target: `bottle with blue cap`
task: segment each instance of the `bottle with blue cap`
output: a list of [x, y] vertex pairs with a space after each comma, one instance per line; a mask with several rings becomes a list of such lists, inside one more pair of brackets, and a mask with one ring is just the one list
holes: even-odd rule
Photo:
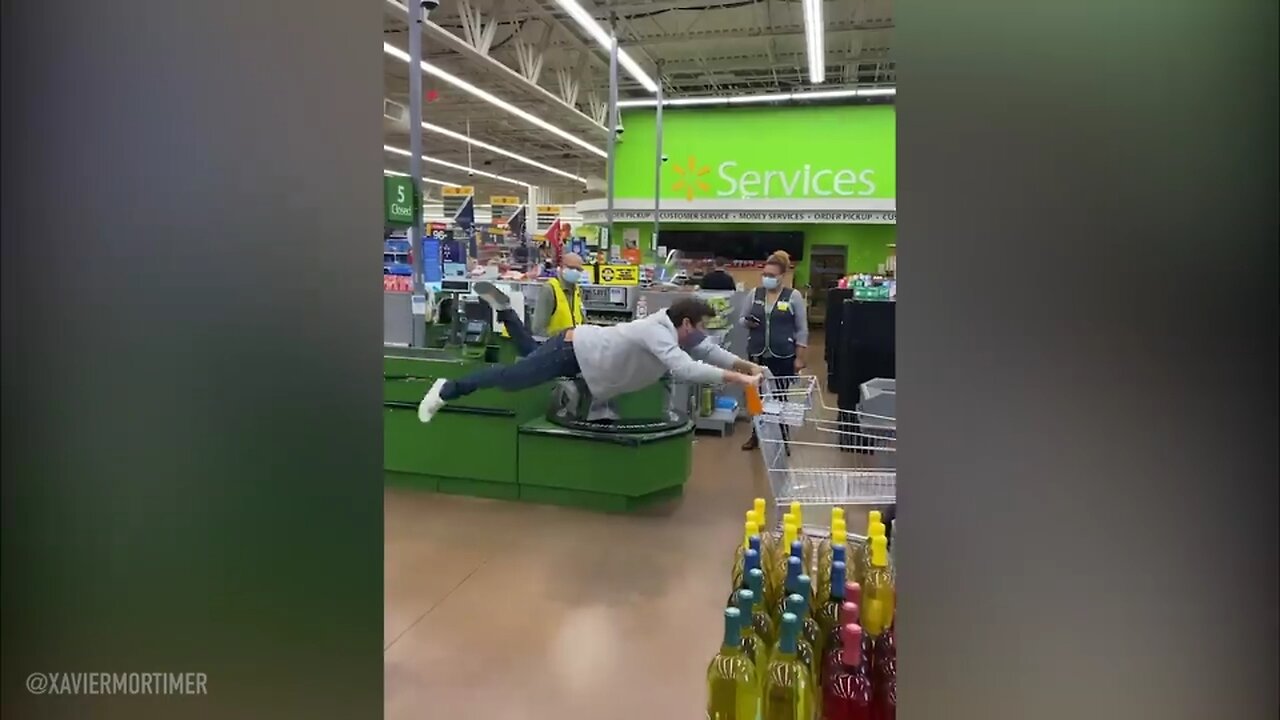
[[841, 607], [846, 600], [847, 567], [844, 561], [836, 560], [832, 564], [826, 601], [818, 606], [816, 610], [817, 619], [825, 645], [825, 639], [830, 638], [832, 634], [838, 627]]
[[724, 633], [721, 648], [712, 659], [707, 670], [707, 693], [706, 717], [710, 720], [746, 720], [756, 717], [760, 704], [760, 686], [754, 665], [742, 647], [740, 639], [740, 625], [743, 619], [738, 608], [731, 607], [724, 609]]
[[819, 624], [813, 615], [812, 583], [808, 575], [801, 574], [797, 579], [796, 583], [797, 589], [791, 596], [801, 598], [802, 602], [795, 611], [801, 621], [802, 637], [812, 646], [815, 657], [821, 657], [823, 637]]
[[797, 656], [810, 674], [810, 679], [815, 681], [818, 677], [819, 658], [816, 654], [814, 646], [806, 638], [804, 629], [806, 608], [804, 599], [798, 595], [789, 595], [786, 601], [786, 609], [783, 616], [789, 614], [797, 617], [797, 626], [799, 634], [796, 642], [797, 650]]
[[743, 541], [735, 548], [734, 563], [732, 571], [731, 585], [734, 591], [745, 588], [744, 565], [744, 559], [746, 551], [753, 550], [762, 555], [763, 542], [761, 537], [759, 525], [755, 520], [755, 513], [752, 511], [747, 514], [748, 518], [744, 525]]
[[763, 571], [757, 567], [748, 571], [747, 578], [748, 588], [753, 592], [752, 622], [756, 635], [762, 639], [766, 649], [771, 649], [777, 638], [776, 627], [771, 618], [764, 600], [764, 578]]
[[800, 624], [796, 615], [788, 612], [782, 615], [779, 640], [769, 662], [763, 687], [762, 720], [811, 720], [814, 716], [814, 692], [811, 672], [807, 669], [800, 657]]
[[753, 621], [754, 599], [754, 592], [748, 589], [738, 591], [735, 596], [736, 606], [740, 613], [739, 632], [739, 639], [744, 651], [757, 670], [757, 675], [759, 680], [759, 671], [767, 666], [768, 649], [761, 638], [756, 635]]
[[775, 625], [780, 625], [781, 617], [787, 610], [787, 598], [797, 586], [798, 579], [803, 573], [801, 559], [794, 557], [788, 557], [786, 563], [786, 571], [785, 578], [782, 584], [783, 590], [778, 603], [772, 610], [772, 615]]

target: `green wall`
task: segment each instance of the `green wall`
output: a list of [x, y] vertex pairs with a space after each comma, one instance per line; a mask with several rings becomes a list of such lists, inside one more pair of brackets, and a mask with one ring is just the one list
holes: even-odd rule
[[[794, 180], [828, 168], [842, 168], [861, 177], [866, 170], [876, 185], [873, 193], [855, 192], [856, 197], [894, 198], [896, 187], [895, 107], [891, 106], [833, 106], [793, 107], [691, 108], [664, 111], [664, 151], [671, 159], [663, 168], [662, 196], [669, 199], [714, 199], [734, 187], [721, 177], [721, 163], [733, 162], [735, 172], [750, 169], [767, 180], [760, 187], [762, 197], [814, 197], [798, 179], [792, 192], [782, 193], [781, 173]], [[710, 231], [723, 230], [799, 231], [805, 234], [805, 257], [797, 264], [796, 283], [808, 283], [811, 248], [815, 245], [842, 245], [847, 247], [847, 272], [875, 272], [895, 250], [886, 246], [896, 242], [896, 225], [849, 224], [742, 224], [670, 223], [667, 228]], [[653, 198], [655, 125], [652, 109], [624, 112], [625, 140], [619, 145], [617, 159], [617, 196], [621, 198]], [[652, 223], [617, 223], [614, 237], [621, 238], [626, 228], [639, 228], [647, 262], [654, 260], [648, 247]]]
[[[873, 273], [896, 251], [886, 245], [896, 242], [896, 225], [790, 224], [771, 225], [759, 224], [720, 224], [670, 223], [662, 226], [674, 230], [727, 231], [799, 231], [804, 233], [805, 256], [796, 266], [796, 285], [805, 285], [808, 281], [812, 245], [842, 245], [847, 247], [847, 273]], [[638, 228], [643, 246], [652, 233], [652, 223], [618, 223], [615, 230], [616, 236], [620, 238], [626, 228]], [[648, 251], [646, 244], [645, 261], [653, 261], [652, 253]]]
[[[714, 108], [678, 108], [663, 111], [663, 150], [670, 160], [662, 167], [662, 196], [667, 199], [764, 198], [809, 198], [832, 197], [890, 199], [896, 196], [896, 117], [893, 105], [861, 106], [831, 105], [817, 106]], [[624, 111], [624, 138], [617, 147], [616, 193], [619, 198], [653, 198], [657, 123], [653, 109]], [[744, 184], [749, 173], [755, 181]], [[837, 190], [836, 177], [842, 177]]]

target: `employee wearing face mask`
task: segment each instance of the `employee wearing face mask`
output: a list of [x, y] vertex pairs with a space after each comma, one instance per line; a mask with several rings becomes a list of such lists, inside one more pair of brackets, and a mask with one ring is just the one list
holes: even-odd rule
[[547, 281], [541, 290], [536, 303], [531, 328], [533, 335], [540, 337], [552, 337], [563, 331], [583, 324], [582, 300], [579, 285], [583, 277], [583, 259], [575, 253], [566, 253], [562, 259], [558, 276]]
[[[804, 354], [808, 344], [808, 330], [805, 299], [796, 289], [783, 286], [783, 277], [790, 267], [790, 256], [779, 250], [770, 256], [764, 266], [761, 284], [748, 299], [748, 305], [743, 314], [742, 324], [748, 329], [748, 357], [753, 363], [767, 367], [774, 376], [794, 376], [806, 366]], [[758, 447], [758, 439], [754, 433], [742, 449], [752, 450]]]

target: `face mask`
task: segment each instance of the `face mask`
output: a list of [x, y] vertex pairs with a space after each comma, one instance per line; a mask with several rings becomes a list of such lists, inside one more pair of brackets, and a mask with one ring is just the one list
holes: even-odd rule
[[700, 330], [694, 329], [688, 333], [684, 339], [679, 343], [682, 348], [687, 350], [695, 347], [702, 343], [706, 338], [706, 334]]
[[563, 268], [560, 274], [561, 279], [568, 284], [577, 284], [581, 278], [581, 271], [574, 268]]
[[763, 288], [771, 290], [774, 289], [779, 285], [779, 278], [774, 276], [763, 276], [762, 281]]

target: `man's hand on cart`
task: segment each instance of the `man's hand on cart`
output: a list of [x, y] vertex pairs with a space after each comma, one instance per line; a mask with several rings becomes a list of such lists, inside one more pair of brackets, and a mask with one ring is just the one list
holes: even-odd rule
[[750, 387], [758, 386], [762, 380], [762, 374], [754, 373], [750, 374], [730, 370], [724, 372], [724, 378], [725, 382]]
[[765, 368], [749, 361], [740, 359], [734, 363], [733, 370], [744, 374], [763, 376], [765, 372]]

